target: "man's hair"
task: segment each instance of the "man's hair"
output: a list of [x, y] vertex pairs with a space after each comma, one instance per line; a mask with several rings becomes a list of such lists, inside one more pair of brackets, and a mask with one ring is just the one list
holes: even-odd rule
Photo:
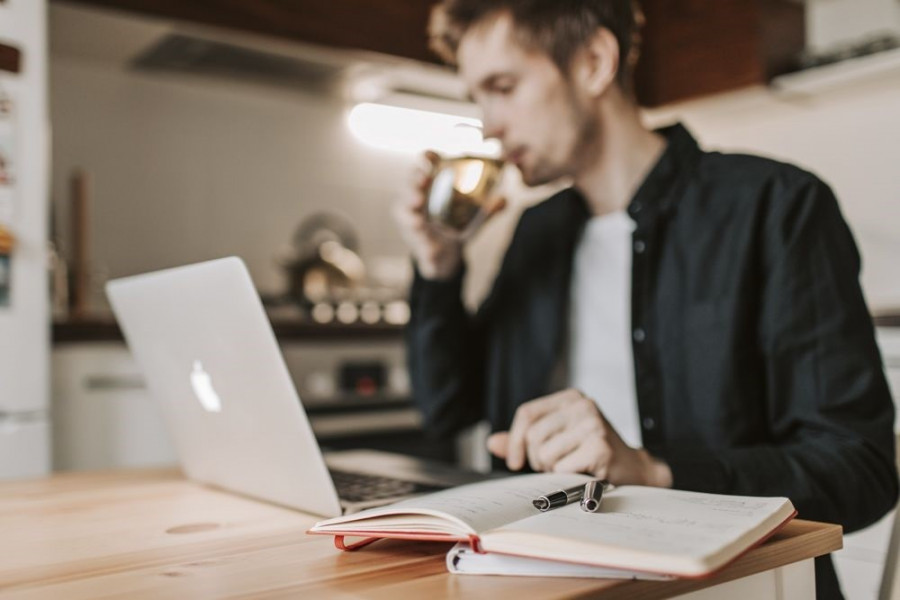
[[617, 40], [620, 53], [617, 78], [624, 91], [631, 92], [633, 70], [639, 54], [640, 28], [643, 23], [643, 15], [636, 0], [443, 0], [432, 9], [429, 27], [430, 47], [448, 63], [456, 65], [456, 54], [462, 38], [471, 28], [505, 13], [511, 15], [518, 40], [525, 46], [545, 52], [563, 73], [567, 75], [574, 53], [589, 41], [599, 27], [609, 30]]

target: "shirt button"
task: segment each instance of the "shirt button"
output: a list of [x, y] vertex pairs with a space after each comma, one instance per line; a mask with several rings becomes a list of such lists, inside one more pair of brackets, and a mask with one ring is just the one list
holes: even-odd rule
[[645, 242], [641, 240], [637, 240], [634, 244], [634, 249], [637, 254], [641, 254], [646, 250], [646, 246]]
[[634, 340], [639, 343], [643, 342], [646, 338], [646, 333], [642, 328], [638, 328], [634, 330], [633, 335]]
[[651, 417], [645, 417], [642, 422], [644, 429], [649, 431], [654, 429], [656, 424], [654, 419]]

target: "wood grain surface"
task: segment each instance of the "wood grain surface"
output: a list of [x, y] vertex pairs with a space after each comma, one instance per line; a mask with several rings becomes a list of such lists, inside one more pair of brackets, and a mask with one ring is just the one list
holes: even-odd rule
[[0, 597], [7, 598], [186, 598], [365, 598], [501, 597], [556, 598], [589, 596], [603, 598], [655, 599], [677, 595], [836, 550], [841, 547], [841, 530], [838, 526], [796, 520], [712, 578], [702, 581], [646, 582], [448, 575], [444, 563], [447, 544], [381, 541], [353, 554], [336, 550], [330, 538], [305, 535], [316, 517], [193, 484], [169, 469], [103, 473], [67, 474], [36, 480], [0, 484]]

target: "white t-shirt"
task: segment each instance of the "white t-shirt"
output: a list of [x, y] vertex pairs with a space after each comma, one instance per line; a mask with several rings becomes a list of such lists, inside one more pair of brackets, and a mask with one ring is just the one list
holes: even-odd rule
[[642, 441], [636, 395], [631, 330], [631, 294], [632, 238], [636, 223], [623, 211], [590, 218], [575, 251], [570, 300], [568, 374], [570, 387], [578, 389], [595, 401], [605, 417], [629, 446], [642, 447]]

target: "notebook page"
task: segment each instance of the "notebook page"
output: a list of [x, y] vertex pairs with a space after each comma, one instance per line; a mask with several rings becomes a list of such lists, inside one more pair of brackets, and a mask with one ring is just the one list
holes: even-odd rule
[[[366, 521], [371, 520], [374, 529], [379, 522], [373, 518], [394, 515], [425, 514], [440, 516], [464, 525], [469, 530], [479, 533], [541, 513], [532, 505], [533, 499], [560, 489], [584, 484], [591, 479], [587, 476], [578, 474], [561, 474], [541, 473], [516, 476], [461, 486], [350, 515], [318, 523], [312, 530], [323, 531], [331, 524], [352, 524], [358, 528], [366, 526]], [[414, 517], [403, 517], [407, 530], [413, 530]]]
[[[571, 505], [501, 527], [498, 532], [530, 533], [559, 539], [564, 543], [578, 542], [613, 547], [618, 553], [629, 552], [651, 555], [667, 555], [700, 559], [720, 552], [747, 537], [747, 533], [772, 518], [774, 513], [785, 513], [772, 527], [794, 512], [788, 500], [781, 498], [727, 496], [632, 486], [625, 486], [606, 493], [598, 513], [583, 512], [578, 505]], [[493, 549], [490, 538], [481, 540], [486, 550]]]

